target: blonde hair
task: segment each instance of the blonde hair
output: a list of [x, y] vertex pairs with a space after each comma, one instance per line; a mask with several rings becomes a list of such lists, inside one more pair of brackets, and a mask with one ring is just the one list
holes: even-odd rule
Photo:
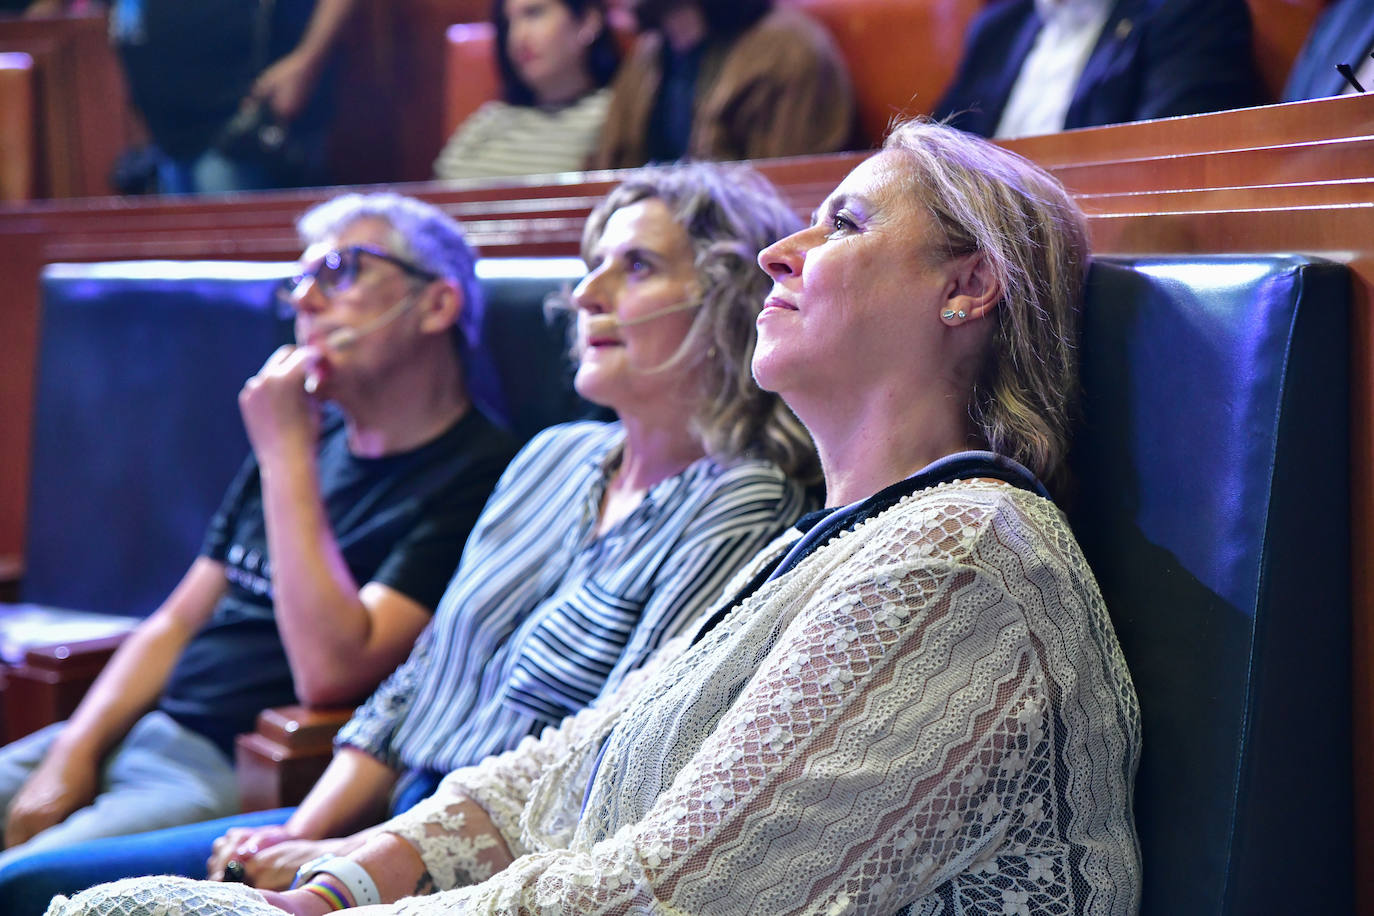
[[613, 212], [647, 199], [661, 200], [690, 238], [702, 303], [683, 343], [669, 364], [691, 360], [703, 387], [702, 406], [693, 423], [708, 453], [720, 461], [760, 457], [776, 464], [790, 476], [809, 484], [820, 481], [819, 465], [810, 435], [777, 395], [761, 390], [753, 380], [751, 367], [756, 337], [755, 321], [772, 281], [756, 265], [757, 252], [801, 227], [801, 221], [766, 178], [746, 166], [697, 162], [639, 170], [611, 191], [590, 213], [582, 238], [582, 256], [588, 260]]
[[1003, 294], [994, 313], [997, 327], [970, 401], [969, 415], [992, 451], [1022, 462], [1053, 489], [1063, 484], [1063, 465], [1078, 397], [1077, 357], [1083, 290], [1091, 257], [1085, 217], [1059, 181], [1023, 157], [973, 135], [923, 119], [896, 124], [882, 147], [906, 155], [921, 201], [944, 237], [947, 258], [980, 252], [990, 266]]

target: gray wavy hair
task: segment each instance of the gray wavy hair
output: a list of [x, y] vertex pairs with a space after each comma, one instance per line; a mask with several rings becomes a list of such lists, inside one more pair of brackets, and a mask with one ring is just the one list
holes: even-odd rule
[[458, 222], [434, 205], [393, 192], [344, 193], [310, 209], [297, 220], [296, 230], [302, 244], [308, 246], [337, 236], [358, 220], [372, 218], [383, 220], [390, 228], [387, 247], [390, 253], [422, 269], [454, 283], [463, 295], [463, 307], [455, 329], [455, 342], [466, 374], [471, 375], [478, 355], [484, 307], [482, 291], [475, 272], [476, 253], [468, 243]]
[[810, 484], [820, 481], [819, 465], [810, 435], [777, 395], [759, 389], [752, 376], [751, 366], [756, 339], [755, 321], [772, 282], [756, 265], [757, 252], [801, 227], [801, 221], [766, 178], [747, 166], [694, 162], [639, 170], [607, 194], [590, 213], [582, 237], [582, 256], [588, 261], [613, 212], [646, 199], [661, 199], [691, 240], [702, 301], [684, 342], [668, 363], [691, 362], [703, 386], [702, 408], [693, 423], [708, 453], [719, 460], [758, 458], [770, 460], [794, 478]]
[[994, 312], [997, 327], [970, 402], [970, 416], [992, 450], [1021, 462], [1055, 490], [1065, 484], [1063, 467], [1078, 399], [1078, 348], [1083, 290], [1091, 258], [1086, 219], [1060, 182], [1034, 163], [983, 139], [924, 119], [896, 124], [882, 147], [906, 155], [921, 202], [944, 235], [947, 258], [982, 252], [1001, 287], [1002, 298]]

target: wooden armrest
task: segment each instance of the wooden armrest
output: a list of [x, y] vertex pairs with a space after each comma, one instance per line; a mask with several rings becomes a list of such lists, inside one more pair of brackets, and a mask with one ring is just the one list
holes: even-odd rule
[[28, 649], [21, 664], [8, 668], [3, 698], [5, 741], [11, 741], [68, 717], [75, 709], [91, 684], [127, 635], [121, 634], [93, 639], [59, 643]]
[[236, 770], [243, 811], [263, 810], [299, 804], [325, 770], [332, 756], [332, 738], [352, 714], [353, 708], [313, 709], [292, 705], [268, 709], [259, 713], [254, 732], [240, 735], [236, 739]]

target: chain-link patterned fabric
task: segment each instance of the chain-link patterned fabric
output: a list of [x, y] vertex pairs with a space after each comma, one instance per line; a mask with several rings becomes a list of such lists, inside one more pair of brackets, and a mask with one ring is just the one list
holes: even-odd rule
[[608, 913], [892, 913], [908, 906], [919, 914], [1130, 914], [1138, 909], [1139, 857], [1130, 810], [1140, 737], [1138, 704], [1100, 594], [1063, 517], [1050, 502], [1000, 483], [960, 482], [917, 493], [823, 548], [743, 603], [705, 639], [658, 672], [530, 746], [451, 776], [432, 800], [389, 824], [417, 845], [441, 887], [453, 846], [440, 829], [450, 792], [472, 796], [490, 812], [520, 860], [480, 886], [402, 903], [397, 912]]
[[[488, 881], [393, 905], [394, 914], [594, 914], [662, 913], [955, 914], [1124, 916], [1138, 910], [1140, 865], [1130, 806], [1140, 738], [1138, 703], [1099, 592], [1063, 517], [1050, 502], [1005, 484], [974, 480], [922, 490], [839, 537], [744, 601], [695, 646], [675, 641], [604, 702], [508, 753], [449, 775], [432, 798], [384, 825], [416, 846], [439, 887], [450, 887], [480, 850], [457, 808], [462, 797], [481, 804], [519, 859]], [[152, 910], [80, 909], [60, 913], [145, 916]], [[755, 568], [786, 549], [783, 542], [756, 561]]]
[[83, 892], [70, 899], [58, 895], [52, 902], [45, 916], [281, 916], [282, 911], [268, 905], [257, 891], [244, 885], [198, 881], [172, 876], [157, 876], [149, 878], [132, 878], [101, 885]]

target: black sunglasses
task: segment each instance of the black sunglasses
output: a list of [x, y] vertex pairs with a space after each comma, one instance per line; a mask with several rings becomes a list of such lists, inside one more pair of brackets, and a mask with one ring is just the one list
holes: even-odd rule
[[344, 248], [328, 251], [309, 269], [283, 280], [277, 294], [280, 301], [289, 306], [294, 306], [311, 283], [327, 298], [343, 293], [353, 286], [358, 276], [361, 256], [366, 255], [393, 264], [414, 278], [427, 282], [438, 279], [438, 275], [378, 248], [365, 245], [352, 245]]

